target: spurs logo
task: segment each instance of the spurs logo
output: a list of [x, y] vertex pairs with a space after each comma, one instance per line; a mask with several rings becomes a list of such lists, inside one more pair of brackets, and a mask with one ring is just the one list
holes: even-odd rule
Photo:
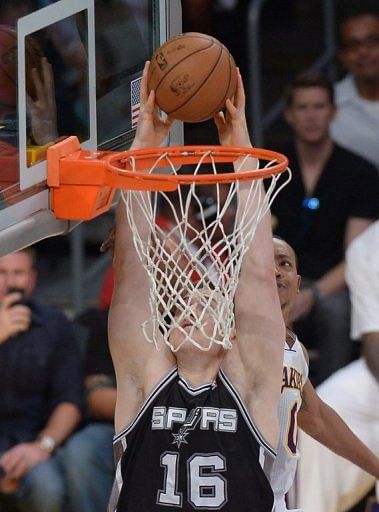
[[181, 444], [188, 444], [186, 437], [190, 431], [194, 430], [196, 426], [199, 422], [201, 418], [201, 407], [196, 407], [190, 411], [186, 420], [179, 430], [177, 434], [173, 433], [174, 441], [173, 439], [172, 444], [176, 444], [180, 449]]

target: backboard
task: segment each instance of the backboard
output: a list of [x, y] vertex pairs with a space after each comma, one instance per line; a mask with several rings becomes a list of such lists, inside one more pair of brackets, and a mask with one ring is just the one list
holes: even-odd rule
[[[46, 184], [46, 149], [52, 142], [69, 135], [76, 135], [85, 149], [127, 149], [133, 139], [139, 112], [139, 89], [144, 63], [158, 46], [173, 35], [181, 32], [181, 0], [41, 0], [37, 2], [18, 2], [19, 12], [8, 2], [2, 2], [0, 8], [0, 241], [0, 256], [48, 237], [69, 232], [77, 224], [72, 221], [57, 220], [51, 211], [49, 193]], [[168, 144], [183, 144], [183, 126], [178, 122]], [[10, 94], [12, 87], [18, 92]], [[12, 103], [10, 97], [18, 98]], [[10, 68], [4, 65], [10, 61]]]

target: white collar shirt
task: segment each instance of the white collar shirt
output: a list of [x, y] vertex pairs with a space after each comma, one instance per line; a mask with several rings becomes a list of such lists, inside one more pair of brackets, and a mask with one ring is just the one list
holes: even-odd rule
[[336, 143], [368, 160], [372, 163], [379, 169], [379, 101], [369, 101], [360, 97], [353, 79], [352, 75], [348, 75], [335, 85], [335, 98], [337, 109], [336, 115], [331, 125], [331, 137]]

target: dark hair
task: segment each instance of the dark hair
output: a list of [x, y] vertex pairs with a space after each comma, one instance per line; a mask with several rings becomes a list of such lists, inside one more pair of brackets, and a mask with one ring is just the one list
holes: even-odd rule
[[331, 104], [335, 105], [334, 104], [334, 90], [332, 82], [322, 72], [313, 70], [308, 70], [302, 72], [295, 77], [290, 83], [285, 91], [286, 105], [289, 106], [292, 104], [295, 90], [300, 89], [306, 88], [317, 87], [324, 89], [328, 94]]
[[350, 21], [350, 20], [364, 16], [370, 16], [375, 17], [379, 19], [379, 4], [378, 0], [367, 0], [363, 1], [351, 0], [349, 1], [345, 0], [342, 1], [337, 9], [337, 16], [340, 20], [338, 26], [338, 42], [340, 47], [343, 48], [342, 33], [343, 28], [346, 22]]

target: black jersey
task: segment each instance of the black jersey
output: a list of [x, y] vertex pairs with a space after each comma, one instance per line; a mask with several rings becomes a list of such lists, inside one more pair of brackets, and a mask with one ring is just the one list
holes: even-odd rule
[[192, 388], [179, 376], [175, 368], [154, 390], [132, 423], [114, 438], [115, 452], [120, 454], [109, 512], [134, 512], [218, 510], [225, 512], [271, 512], [273, 507], [273, 494], [262, 468], [265, 459], [274, 460], [275, 452], [265, 441], [253, 423], [242, 401], [222, 371], [213, 384]]

